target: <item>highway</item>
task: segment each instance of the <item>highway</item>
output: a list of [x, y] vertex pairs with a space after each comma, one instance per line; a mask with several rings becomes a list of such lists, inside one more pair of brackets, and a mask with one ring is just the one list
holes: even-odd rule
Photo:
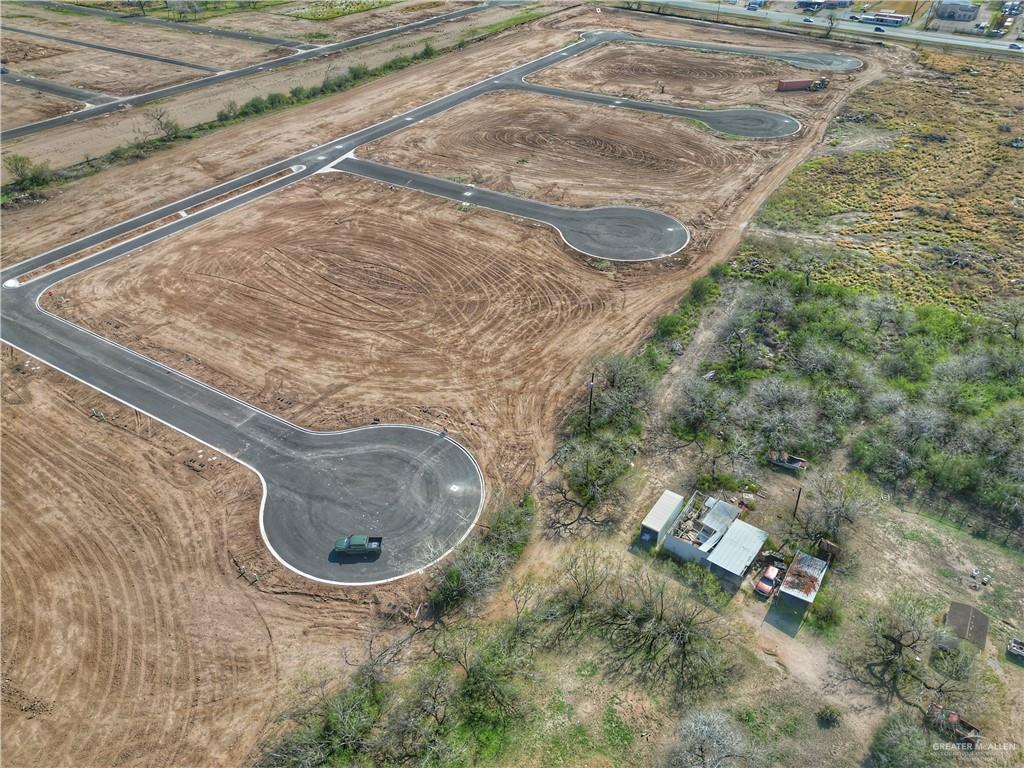
[[[434, 564], [464, 538], [478, 519], [486, 496], [482, 473], [470, 454], [447, 434], [407, 425], [378, 425], [332, 433], [305, 430], [65, 320], [41, 307], [40, 301], [57, 283], [188, 229], [318, 173], [349, 173], [543, 222], [557, 229], [569, 246], [594, 257], [639, 260], [676, 254], [690, 239], [685, 225], [660, 212], [636, 208], [572, 209], [531, 201], [355, 158], [357, 148], [490, 92], [505, 90], [545, 68], [609, 42], [662, 43], [659, 39], [614, 32], [585, 33], [578, 42], [398, 115], [14, 265], [1, 272], [0, 337], [6, 343], [246, 465], [258, 474], [264, 486], [259, 525], [268, 548], [285, 567], [310, 579], [333, 584], [374, 584], [399, 578]], [[378, 560], [341, 562], [331, 552], [334, 539], [354, 532], [385, 536], [384, 550]], [[88, 256], [84, 252], [116, 236], [167, 219], [165, 223]], [[745, 124], [747, 110], [721, 110]], [[656, 111], [660, 105], [633, 102], [629, 108]], [[54, 269], [41, 275], [32, 274], [48, 265]]]
[[[872, 40], [883, 41], [887, 40], [910, 44], [918, 43], [960, 47], [985, 52], [1016, 53], [1024, 55], [1021, 51], [1011, 51], [1008, 47], [1011, 40], [1005, 38], [995, 39], [917, 30], [904, 27], [884, 27], [885, 32], [874, 32], [875, 25], [837, 18], [834, 29], [857, 34]], [[698, 10], [705, 14], [720, 14], [725, 17], [734, 16], [763, 19], [778, 24], [785, 23], [819, 30], [823, 36], [828, 24], [823, 16], [814, 17], [814, 22], [805, 25], [797, 14], [769, 10], [749, 11], [740, 4], [734, 5], [703, 2], [696, 0], [659, 0], [659, 5]]]

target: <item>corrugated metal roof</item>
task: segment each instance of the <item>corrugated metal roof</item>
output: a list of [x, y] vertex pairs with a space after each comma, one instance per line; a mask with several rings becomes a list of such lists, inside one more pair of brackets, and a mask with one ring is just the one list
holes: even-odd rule
[[768, 536], [766, 532], [741, 520], [735, 520], [707, 559], [709, 563], [717, 566], [728, 572], [739, 576], [744, 574], [751, 563], [761, 549]]
[[797, 598], [806, 602], [813, 602], [820, 588], [823, 577], [827, 568], [827, 562], [802, 552], [797, 552], [786, 573], [780, 592]]
[[665, 490], [643, 521], [643, 526], [660, 533], [671, 521], [676, 512], [680, 509], [684, 501], [683, 497], [671, 491]]
[[718, 531], [722, 531], [738, 518], [740, 510], [737, 506], [713, 497], [708, 497], [704, 504], [709, 508], [702, 519], [703, 524]]

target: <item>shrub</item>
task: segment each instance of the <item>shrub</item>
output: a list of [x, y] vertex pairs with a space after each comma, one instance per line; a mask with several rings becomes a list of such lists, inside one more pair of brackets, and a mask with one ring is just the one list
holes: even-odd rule
[[219, 122], [228, 122], [238, 117], [239, 115], [239, 108], [237, 104], [234, 100], [229, 100], [217, 114], [216, 119]]
[[815, 600], [808, 610], [806, 618], [807, 623], [821, 633], [826, 635], [840, 625], [843, 619], [840, 600], [834, 590], [826, 588], [820, 591]]
[[3, 160], [4, 166], [17, 184], [26, 189], [45, 186], [53, 180], [53, 174], [48, 163], [35, 163], [28, 157], [17, 154], [9, 154]]
[[927, 731], [905, 712], [900, 712], [887, 717], [880, 726], [874, 737], [869, 752], [870, 765], [874, 768], [939, 768], [952, 765], [953, 761], [949, 752], [933, 749], [933, 741]]
[[453, 609], [471, 596], [477, 596], [490, 590], [506, 575], [518, 559], [529, 540], [535, 509], [533, 499], [526, 494], [518, 503], [502, 507], [495, 515], [488, 533], [481, 539], [468, 542], [459, 549], [429, 597], [434, 610], [445, 611]]
[[816, 713], [816, 718], [818, 722], [822, 727], [831, 728], [836, 727], [840, 724], [841, 718], [841, 711], [834, 704], [824, 704]]

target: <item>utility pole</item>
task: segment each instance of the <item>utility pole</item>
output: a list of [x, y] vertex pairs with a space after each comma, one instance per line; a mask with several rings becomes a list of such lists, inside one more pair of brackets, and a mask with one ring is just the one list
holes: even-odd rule
[[798, 493], [793, 512], [793, 518], [796, 519], [797, 512], [801, 498], [802, 492], [802, 485], [798, 489]]
[[592, 420], [593, 398], [595, 383], [595, 378], [596, 372], [592, 372], [591, 379], [587, 386], [589, 395], [588, 408], [588, 421], [587, 430], [589, 436], [592, 432]]

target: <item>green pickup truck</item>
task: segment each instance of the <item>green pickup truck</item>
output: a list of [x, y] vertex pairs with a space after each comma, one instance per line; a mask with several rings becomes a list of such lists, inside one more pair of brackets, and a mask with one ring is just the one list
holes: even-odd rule
[[340, 554], [356, 555], [379, 554], [381, 550], [382, 542], [382, 537], [373, 537], [366, 535], [352, 535], [343, 537], [337, 539], [334, 548], [334, 552]]

